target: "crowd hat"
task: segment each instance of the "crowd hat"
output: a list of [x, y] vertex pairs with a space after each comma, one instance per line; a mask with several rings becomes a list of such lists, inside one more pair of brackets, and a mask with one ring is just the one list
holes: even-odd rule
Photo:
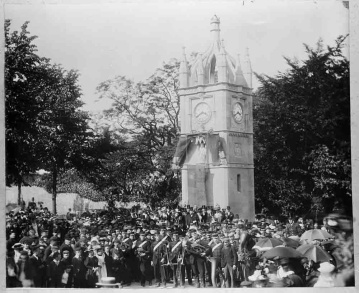
[[321, 263], [319, 268], [318, 269], [319, 272], [324, 273], [331, 273], [335, 268], [336, 267], [332, 264], [328, 262], [324, 262], [322, 263]]
[[100, 282], [96, 283], [97, 286], [105, 287], [110, 288], [117, 287], [121, 285], [118, 283], [116, 283], [116, 281], [114, 277], [103, 277]]
[[23, 245], [20, 243], [16, 243], [11, 247], [15, 250], [19, 250], [23, 248]]

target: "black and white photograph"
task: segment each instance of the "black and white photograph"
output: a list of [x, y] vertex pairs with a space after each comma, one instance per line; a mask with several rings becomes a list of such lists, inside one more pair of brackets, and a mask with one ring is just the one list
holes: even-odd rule
[[353, 162], [358, 160], [353, 143], [355, 131], [351, 60], [354, 56], [351, 17], [356, 1], [324, 0], [151, 1], [3, 1], [3, 58], [4, 62], [3, 143], [3, 220], [4, 288], [9, 289], [155, 289], [221, 289], [299, 287], [356, 289], [357, 254], [354, 238], [358, 225], [354, 200], [356, 188]]

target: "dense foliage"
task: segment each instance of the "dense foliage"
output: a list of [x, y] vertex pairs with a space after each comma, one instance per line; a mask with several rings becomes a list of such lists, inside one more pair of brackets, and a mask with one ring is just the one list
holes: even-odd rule
[[[82, 153], [82, 149], [87, 145], [90, 135], [88, 131], [88, 114], [80, 110], [82, 103], [80, 99], [81, 95], [81, 90], [78, 84], [78, 74], [75, 70], [66, 71], [61, 66], [51, 64], [49, 59], [39, 57], [36, 53], [38, 48], [33, 43], [37, 36], [29, 36], [27, 21], [21, 28], [21, 32], [14, 31], [10, 32], [11, 23], [8, 19], [5, 23], [5, 87], [6, 123], [6, 159], [7, 185], [17, 184], [20, 190], [24, 176], [41, 168], [51, 171], [51, 189], [53, 196], [53, 212], [56, 213], [57, 178], [60, 173], [73, 166], [73, 159], [77, 157]], [[21, 193], [19, 191], [19, 201]]]
[[320, 40], [315, 49], [305, 46], [308, 56], [307, 60], [302, 61], [286, 59], [290, 69], [284, 73], [280, 73], [275, 77], [257, 76], [262, 84], [258, 91], [254, 108], [254, 127], [255, 143], [254, 147], [255, 161], [255, 186], [257, 210], [271, 211], [275, 210], [286, 215], [295, 214], [308, 214], [314, 206], [327, 214], [335, 208], [342, 209], [351, 214], [351, 175], [350, 152], [350, 105], [349, 82], [349, 61], [342, 55], [342, 48], [345, 37], [338, 37], [335, 46], [324, 48]]
[[179, 97], [177, 92], [178, 86], [178, 76], [179, 62], [173, 59], [156, 70], [154, 74], [145, 82], [135, 83], [123, 76], [119, 76], [101, 83], [97, 88], [100, 98], [110, 98], [113, 102], [112, 107], [103, 113], [102, 122], [95, 125], [106, 125], [111, 133], [112, 143], [116, 150], [106, 154], [100, 161], [100, 165], [91, 180], [98, 186], [103, 185], [101, 189], [123, 201], [136, 200], [145, 202], [153, 205], [161, 200], [164, 204], [173, 205], [178, 202], [180, 191], [180, 180], [177, 173], [171, 171], [171, 164], [179, 132]]

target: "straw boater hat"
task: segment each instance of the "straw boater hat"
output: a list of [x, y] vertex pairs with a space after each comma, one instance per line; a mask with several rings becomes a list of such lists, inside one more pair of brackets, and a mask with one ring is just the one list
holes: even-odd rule
[[120, 283], [116, 283], [116, 281], [114, 277], [103, 277], [100, 282], [96, 283], [97, 286], [111, 288], [115, 288], [122, 285]]
[[319, 269], [318, 267], [318, 271], [325, 274], [330, 274], [333, 270], [334, 272], [335, 267], [334, 265], [328, 262], [323, 262], [322, 264], [321, 262]]

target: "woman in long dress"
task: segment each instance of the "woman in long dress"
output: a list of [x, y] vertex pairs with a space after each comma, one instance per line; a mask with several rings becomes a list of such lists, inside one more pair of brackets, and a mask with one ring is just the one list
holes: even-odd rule
[[103, 278], [108, 276], [107, 273], [107, 271], [105, 259], [105, 255], [103, 250], [102, 247], [96, 247], [95, 252], [95, 256], [97, 257], [98, 261], [99, 270], [98, 271], [98, 277], [100, 281]]

